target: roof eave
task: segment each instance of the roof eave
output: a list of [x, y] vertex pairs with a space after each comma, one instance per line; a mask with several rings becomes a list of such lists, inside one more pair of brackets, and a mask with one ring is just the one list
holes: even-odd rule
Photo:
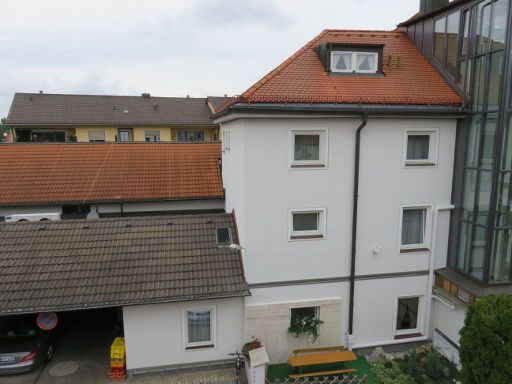
[[370, 115], [375, 114], [389, 116], [416, 116], [431, 115], [456, 118], [465, 116], [465, 108], [462, 104], [458, 105], [421, 105], [413, 104], [409, 105], [405, 104], [400, 105], [380, 104], [354, 104], [310, 103], [240, 103], [232, 105], [214, 116], [216, 122], [218, 122], [220, 118], [235, 112], [267, 113], [282, 114], [280, 113], [309, 114], [350, 115], [366, 113]]

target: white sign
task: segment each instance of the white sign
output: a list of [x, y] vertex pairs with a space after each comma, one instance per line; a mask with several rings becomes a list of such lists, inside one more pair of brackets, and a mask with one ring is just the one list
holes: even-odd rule
[[261, 365], [269, 363], [269, 360], [265, 347], [262, 347], [249, 351], [249, 357], [251, 365], [251, 367], [255, 367]]

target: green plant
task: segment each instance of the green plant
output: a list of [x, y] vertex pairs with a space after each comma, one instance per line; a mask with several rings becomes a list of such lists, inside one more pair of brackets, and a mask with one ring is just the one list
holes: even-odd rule
[[409, 354], [407, 358], [407, 363], [406, 370], [407, 374], [413, 378], [417, 382], [419, 381], [420, 373], [420, 368], [418, 360], [418, 355], [415, 350], [412, 350]]
[[415, 380], [410, 376], [402, 371], [399, 365], [396, 361], [389, 361], [382, 359], [374, 363], [372, 367], [372, 372], [375, 378], [376, 383], [381, 384], [415, 384]]
[[251, 340], [245, 343], [242, 348], [241, 353], [246, 356], [249, 356], [249, 351], [262, 347], [261, 341], [257, 338], [253, 336], [252, 336]]
[[445, 366], [444, 366], [438, 353], [433, 350], [427, 352], [425, 368], [425, 373], [431, 378], [435, 380], [440, 380], [445, 376], [444, 373]]
[[313, 342], [318, 338], [319, 332], [319, 328], [323, 321], [319, 320], [313, 315], [305, 315], [299, 316], [292, 317], [290, 327], [288, 328], [288, 332], [293, 334], [297, 337], [303, 334], [307, 335], [311, 338]]
[[464, 327], [460, 330], [460, 357], [462, 366], [461, 379], [464, 384], [508, 384], [512, 382], [512, 297], [504, 295], [492, 295], [479, 298], [474, 304], [470, 305], [466, 315]]

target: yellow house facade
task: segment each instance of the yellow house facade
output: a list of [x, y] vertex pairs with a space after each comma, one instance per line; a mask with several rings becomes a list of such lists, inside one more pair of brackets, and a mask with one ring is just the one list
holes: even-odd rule
[[15, 93], [6, 124], [11, 126], [14, 141], [23, 142], [191, 142], [208, 142], [219, 141], [219, 126], [213, 123], [213, 115], [216, 108], [230, 99], [226, 97], [192, 98], [188, 97], [155, 97], [145, 93], [140, 96], [69, 95], [59, 94], [27, 93]]

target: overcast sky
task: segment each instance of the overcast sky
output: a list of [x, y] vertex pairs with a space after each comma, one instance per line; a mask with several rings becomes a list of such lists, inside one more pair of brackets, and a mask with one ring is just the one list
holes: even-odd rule
[[138, 95], [144, 91], [159, 96], [197, 96], [239, 94], [326, 28], [351, 29], [394, 29], [396, 24], [413, 15], [418, 9], [419, 0], [153, 0], [0, 0], [0, 117], [7, 115], [14, 92], [77, 93]]

